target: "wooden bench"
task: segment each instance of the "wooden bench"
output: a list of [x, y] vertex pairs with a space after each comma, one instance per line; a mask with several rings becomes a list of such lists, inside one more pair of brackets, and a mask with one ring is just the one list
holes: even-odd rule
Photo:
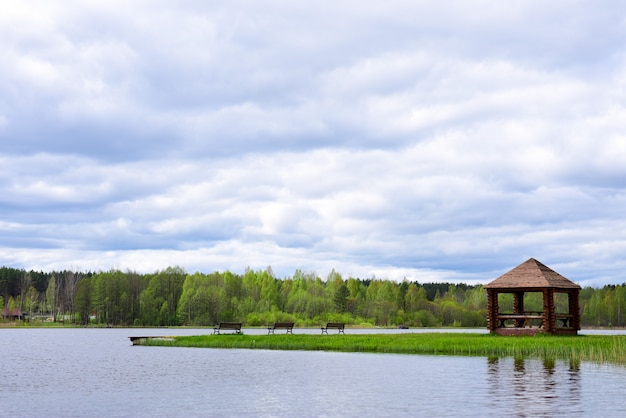
[[534, 314], [526, 313], [519, 314], [500, 314], [495, 317], [499, 322], [499, 327], [502, 328], [506, 327], [505, 321], [510, 320], [514, 320], [515, 326], [518, 327], [532, 327], [530, 320], [537, 320], [543, 322], [544, 316], [541, 314], [532, 313]]
[[322, 334], [328, 334], [328, 329], [336, 329], [338, 330], [338, 334], [344, 334], [344, 332], [345, 324], [343, 323], [330, 322], [326, 324], [326, 327], [321, 327]]
[[555, 313], [555, 318], [557, 321], [561, 321], [561, 327], [564, 328], [568, 328], [572, 326], [571, 322], [574, 317], [574, 315], [570, 314], [563, 314], [557, 313], [556, 315]]
[[241, 330], [242, 324], [241, 322], [221, 322], [218, 326], [214, 327], [214, 334], [220, 334], [221, 329], [222, 330], [234, 330], [236, 334], [241, 334]]
[[141, 345], [144, 341], [149, 340], [160, 340], [175, 341], [175, 337], [167, 336], [131, 336], [129, 338], [133, 346], [134, 345]]
[[289, 334], [293, 334], [293, 332], [294, 322], [277, 322], [272, 325], [268, 327], [268, 334], [274, 334], [275, 330], [278, 329], [286, 329], [286, 333]]

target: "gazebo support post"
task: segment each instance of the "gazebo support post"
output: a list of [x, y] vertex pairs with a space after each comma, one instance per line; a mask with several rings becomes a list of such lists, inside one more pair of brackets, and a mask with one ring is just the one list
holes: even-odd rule
[[548, 333], [554, 333], [555, 329], [555, 314], [554, 293], [553, 289], [549, 288], [543, 289], [543, 298], [544, 316], [543, 323], [544, 331]]
[[[524, 292], [521, 291], [517, 291], [513, 293], [514, 299], [514, 304], [513, 308], [514, 310], [514, 314], [518, 315], [522, 315], [524, 312]], [[515, 320], [515, 326], [518, 327], [523, 327], [523, 325], [524, 321], [519, 319]]]
[[568, 314], [573, 315], [571, 319], [571, 327], [576, 331], [580, 330], [580, 319], [579, 296], [579, 289], [574, 289], [568, 293]]
[[497, 290], [493, 289], [487, 289], [488, 301], [487, 305], [488, 315], [488, 327], [490, 332], [495, 332], [498, 326], [497, 320], [498, 310], [499, 310], [498, 303], [498, 294]]

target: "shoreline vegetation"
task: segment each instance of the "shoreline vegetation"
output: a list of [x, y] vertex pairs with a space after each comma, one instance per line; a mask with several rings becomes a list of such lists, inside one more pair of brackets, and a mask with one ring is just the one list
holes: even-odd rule
[[[93, 272], [84, 272], [67, 270], [47, 272], [0, 267], [0, 320], [43, 324], [60, 322], [85, 326], [122, 326], [126, 327], [183, 326], [201, 327], [223, 322], [242, 322], [248, 328], [275, 322], [294, 322], [303, 327], [311, 327], [330, 322], [342, 322], [348, 326], [432, 328], [449, 327], [487, 327], [487, 295], [483, 286], [458, 283], [407, 281], [397, 282], [382, 278], [344, 277], [333, 269], [325, 278], [314, 272], [295, 271], [292, 275], [282, 278], [276, 277], [270, 267], [264, 270], [246, 269], [243, 275], [231, 272], [187, 273], [182, 267], [171, 267], [149, 274], [116, 270]], [[619, 285], [606, 285], [600, 289], [584, 287], [579, 294], [580, 319], [582, 328], [626, 326], [626, 283]], [[531, 292], [524, 296], [524, 308], [529, 311], [543, 311], [543, 300], [541, 292]], [[514, 312], [514, 294], [499, 294], [498, 303], [501, 312]], [[568, 295], [556, 293], [555, 298], [556, 312], [569, 313]]]
[[325, 335], [296, 334], [264, 335], [215, 335], [151, 337], [135, 341], [134, 345], [151, 346], [237, 349], [291, 350], [349, 352], [400, 354], [445, 355], [463, 356], [540, 358], [553, 360], [562, 359], [578, 362], [582, 361], [626, 365], [626, 336], [585, 335], [571, 336], [559, 336], [543, 335], [506, 337], [487, 334], [458, 333], [421, 333], [417, 334], [381, 334]]

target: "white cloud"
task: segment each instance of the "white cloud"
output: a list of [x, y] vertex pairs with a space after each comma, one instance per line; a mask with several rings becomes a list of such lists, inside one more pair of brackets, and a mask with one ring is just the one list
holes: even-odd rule
[[191, 270], [263, 268], [269, 265], [281, 276], [300, 269], [324, 275], [333, 268], [345, 275], [436, 280], [488, 281], [532, 255], [571, 278], [590, 283], [621, 282], [626, 178], [624, 24], [621, 2], [599, 9], [593, 2], [537, 4], [533, 2], [421, 2], [393, 1], [366, 8], [355, 2], [303, 4], [284, 2], [261, 3], [247, 1], [219, 4], [193, 1], [174, 6], [167, 2], [119, 2], [95, 3], [42, 1], [27, 7], [12, 1], [0, 20], [0, 159], [0, 255], [8, 264], [34, 268], [134, 269], [146, 272], [177, 264]]

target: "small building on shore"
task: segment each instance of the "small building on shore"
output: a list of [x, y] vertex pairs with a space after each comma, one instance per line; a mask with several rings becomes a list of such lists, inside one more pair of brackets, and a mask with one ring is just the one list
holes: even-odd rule
[[[579, 295], [581, 287], [533, 258], [530, 259], [516, 267], [484, 286], [487, 292], [488, 302], [488, 328], [490, 332], [501, 335], [533, 335], [539, 333], [576, 335], [580, 327]], [[533, 293], [539, 294], [544, 302], [533, 310], [525, 309], [525, 296]], [[499, 300], [503, 294], [513, 294], [512, 309], [501, 312]], [[566, 297], [567, 301], [557, 305], [554, 298], [560, 296]]]
[[5, 319], [14, 321], [23, 319], [24, 315], [20, 309], [14, 308], [4, 308], [2, 311], [2, 317]]

